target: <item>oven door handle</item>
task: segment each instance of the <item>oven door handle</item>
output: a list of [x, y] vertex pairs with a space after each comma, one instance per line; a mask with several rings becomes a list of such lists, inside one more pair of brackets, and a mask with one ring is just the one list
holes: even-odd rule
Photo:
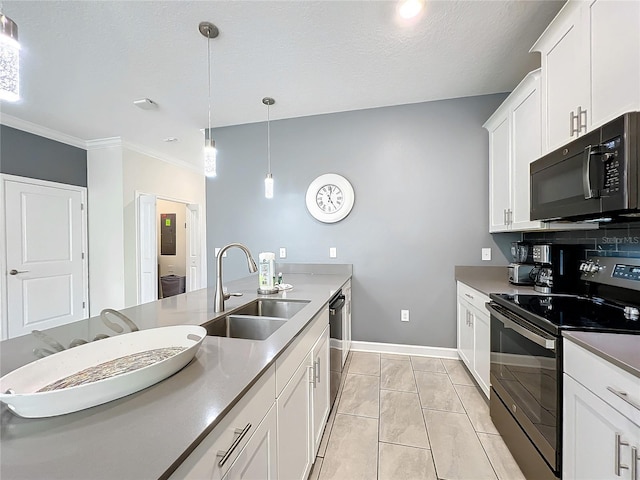
[[486, 306], [493, 316], [500, 320], [505, 326], [505, 327], [513, 330], [528, 339], [548, 350], [555, 350], [556, 340], [543, 337], [524, 327], [516, 323], [497, 310], [494, 306], [487, 302]]

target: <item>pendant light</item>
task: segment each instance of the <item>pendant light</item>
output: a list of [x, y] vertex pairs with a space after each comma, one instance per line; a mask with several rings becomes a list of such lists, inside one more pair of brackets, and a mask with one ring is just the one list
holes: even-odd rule
[[262, 99], [262, 103], [267, 106], [267, 150], [268, 170], [267, 174], [265, 178], [265, 197], [269, 199], [273, 198], [274, 190], [274, 184], [273, 177], [271, 171], [270, 146], [270, 106], [275, 104], [275, 100], [270, 97], [266, 97]]
[[4, 100], [12, 102], [19, 100], [19, 54], [20, 46], [18, 42], [18, 28], [16, 23], [2, 13], [0, 13], [0, 100]]
[[217, 151], [215, 146], [215, 142], [212, 137], [211, 126], [211, 64], [210, 41], [219, 35], [219, 30], [215, 25], [209, 22], [200, 22], [199, 27], [200, 33], [207, 38], [207, 60], [208, 82], [208, 126], [205, 132], [204, 159], [204, 174], [208, 177], [215, 177], [217, 174], [216, 169]]

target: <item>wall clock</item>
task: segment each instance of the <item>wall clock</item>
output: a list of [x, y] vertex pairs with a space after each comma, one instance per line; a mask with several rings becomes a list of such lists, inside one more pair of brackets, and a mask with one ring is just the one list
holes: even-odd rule
[[354, 190], [350, 182], [342, 176], [337, 174], [323, 174], [312, 181], [307, 190], [306, 197], [306, 205], [309, 212], [313, 217], [322, 222], [327, 223], [335, 223], [345, 218], [350, 212], [354, 204], [355, 198]]

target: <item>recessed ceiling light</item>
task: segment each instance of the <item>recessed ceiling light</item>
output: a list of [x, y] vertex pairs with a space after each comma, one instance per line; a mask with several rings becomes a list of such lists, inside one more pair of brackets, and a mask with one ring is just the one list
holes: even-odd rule
[[178, 138], [174, 137], [166, 137], [168, 138], [164, 138], [163, 141], [168, 143], [177, 142], [178, 142]]
[[158, 108], [158, 104], [152, 100], [148, 98], [143, 98], [141, 99], [135, 100], [133, 101], [134, 105], [142, 109], [146, 110], [150, 110]]
[[424, 6], [424, 0], [400, 0], [398, 7], [398, 13], [402, 18], [406, 19], [410, 19], [416, 17], [422, 10]]

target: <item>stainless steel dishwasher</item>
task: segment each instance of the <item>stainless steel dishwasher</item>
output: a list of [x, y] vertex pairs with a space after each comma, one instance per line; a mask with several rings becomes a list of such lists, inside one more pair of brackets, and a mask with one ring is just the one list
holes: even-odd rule
[[343, 349], [345, 348], [344, 341], [344, 331], [343, 327], [344, 323], [343, 319], [344, 315], [345, 296], [341, 290], [338, 290], [331, 300], [329, 306], [330, 338], [330, 405], [333, 407], [341, 381], [343, 368]]

